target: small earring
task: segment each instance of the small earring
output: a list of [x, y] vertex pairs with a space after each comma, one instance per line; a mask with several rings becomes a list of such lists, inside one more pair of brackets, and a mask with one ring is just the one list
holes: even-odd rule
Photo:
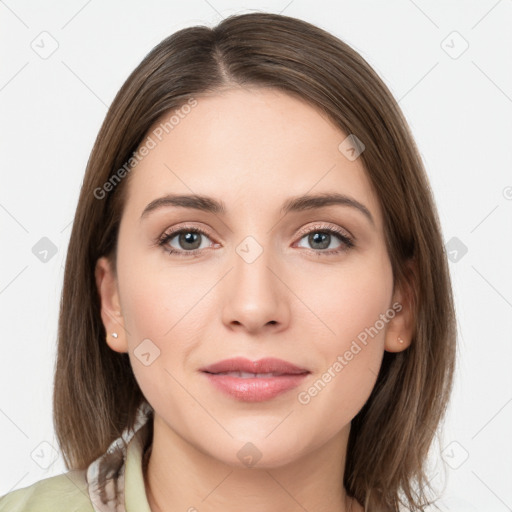
[[112, 337], [117, 339], [118, 338], [118, 334], [115, 332], [114, 332], [110, 335], [112, 335]]
[[404, 343], [404, 340], [400, 337], [399, 338], [398, 336], [397, 341], [402, 344]]

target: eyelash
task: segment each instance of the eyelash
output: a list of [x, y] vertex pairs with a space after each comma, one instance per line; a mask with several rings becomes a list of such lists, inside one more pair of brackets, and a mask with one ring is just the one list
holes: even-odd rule
[[[301, 232], [299, 240], [310, 234], [319, 232], [334, 235], [346, 246], [332, 250], [324, 250], [308, 249], [319, 256], [324, 255], [337, 255], [347, 251], [355, 246], [354, 240], [346, 235], [341, 230], [325, 225], [317, 226], [304, 232]], [[177, 235], [184, 233], [197, 233], [211, 238], [208, 233], [196, 227], [189, 226], [185, 226], [177, 230], [165, 233], [156, 240], [157, 245], [162, 247], [164, 251], [170, 255], [175, 255], [181, 257], [198, 257], [204, 249], [195, 249], [190, 251], [178, 250], [164, 246]]]

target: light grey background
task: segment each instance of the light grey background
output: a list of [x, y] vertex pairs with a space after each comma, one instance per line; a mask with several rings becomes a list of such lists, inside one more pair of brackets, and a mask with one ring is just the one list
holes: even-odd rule
[[[373, 66], [393, 92], [405, 114], [422, 154], [436, 199], [449, 255], [458, 317], [459, 353], [456, 382], [441, 441], [432, 451], [432, 484], [442, 490], [444, 474], [439, 453], [445, 459], [447, 483], [440, 506], [443, 511], [512, 511], [512, 371], [512, 168], [511, 131], [512, 121], [512, 0], [430, 2], [417, 0], [369, 1], [252, 1], [197, 0], [188, 2], [79, 0], [39, 2], [0, 0], [0, 125], [1, 163], [0, 212], [1, 238], [0, 295], [2, 354], [0, 361], [0, 495], [65, 471], [53, 431], [51, 398], [60, 291], [71, 224], [88, 156], [109, 104], [128, 75], [153, 46], [178, 29], [197, 24], [213, 25], [227, 15], [258, 10], [287, 14], [316, 24], [351, 44]], [[56, 254], [43, 252], [46, 236], [55, 246]]]

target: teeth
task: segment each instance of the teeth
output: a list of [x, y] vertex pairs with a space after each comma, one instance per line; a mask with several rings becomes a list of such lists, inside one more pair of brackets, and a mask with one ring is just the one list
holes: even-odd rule
[[225, 375], [243, 378], [265, 378], [279, 376], [283, 374], [275, 373], [258, 373], [258, 374], [246, 372], [238, 371], [233, 371], [231, 372], [221, 372], [216, 374], [219, 375]]

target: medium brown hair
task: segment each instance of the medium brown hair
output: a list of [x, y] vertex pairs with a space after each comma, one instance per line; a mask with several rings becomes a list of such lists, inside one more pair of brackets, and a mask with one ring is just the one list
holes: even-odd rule
[[406, 121], [390, 91], [367, 62], [348, 45], [322, 29], [299, 19], [270, 13], [232, 15], [213, 28], [198, 26], [182, 29], [159, 43], [129, 76], [112, 103], [92, 149], [79, 198], [68, 249], [61, 302], [53, 402], [55, 428], [67, 469], [82, 469], [103, 453], [124, 428], [133, 426], [136, 408], [145, 400], [132, 371], [128, 354], [113, 352], [105, 341], [106, 334], [100, 315], [100, 300], [94, 277], [95, 264], [100, 256], [108, 256], [115, 267], [117, 237], [130, 173], [99, 199], [97, 193], [130, 159], [154, 124], [161, 116], [185, 105], [189, 100], [232, 87], [267, 87], [297, 96], [325, 113], [346, 134], [355, 134], [366, 146], [360, 157], [381, 205], [385, 235], [395, 286], [409, 287], [416, 329], [410, 347], [398, 353], [385, 352], [380, 372], [369, 399], [352, 422], [343, 485], [369, 511], [397, 511], [401, 501], [413, 512], [427, 504], [425, 462], [435, 434], [444, 415], [451, 391], [455, 358], [456, 324], [449, 272], [436, 208], [424, 168]]

